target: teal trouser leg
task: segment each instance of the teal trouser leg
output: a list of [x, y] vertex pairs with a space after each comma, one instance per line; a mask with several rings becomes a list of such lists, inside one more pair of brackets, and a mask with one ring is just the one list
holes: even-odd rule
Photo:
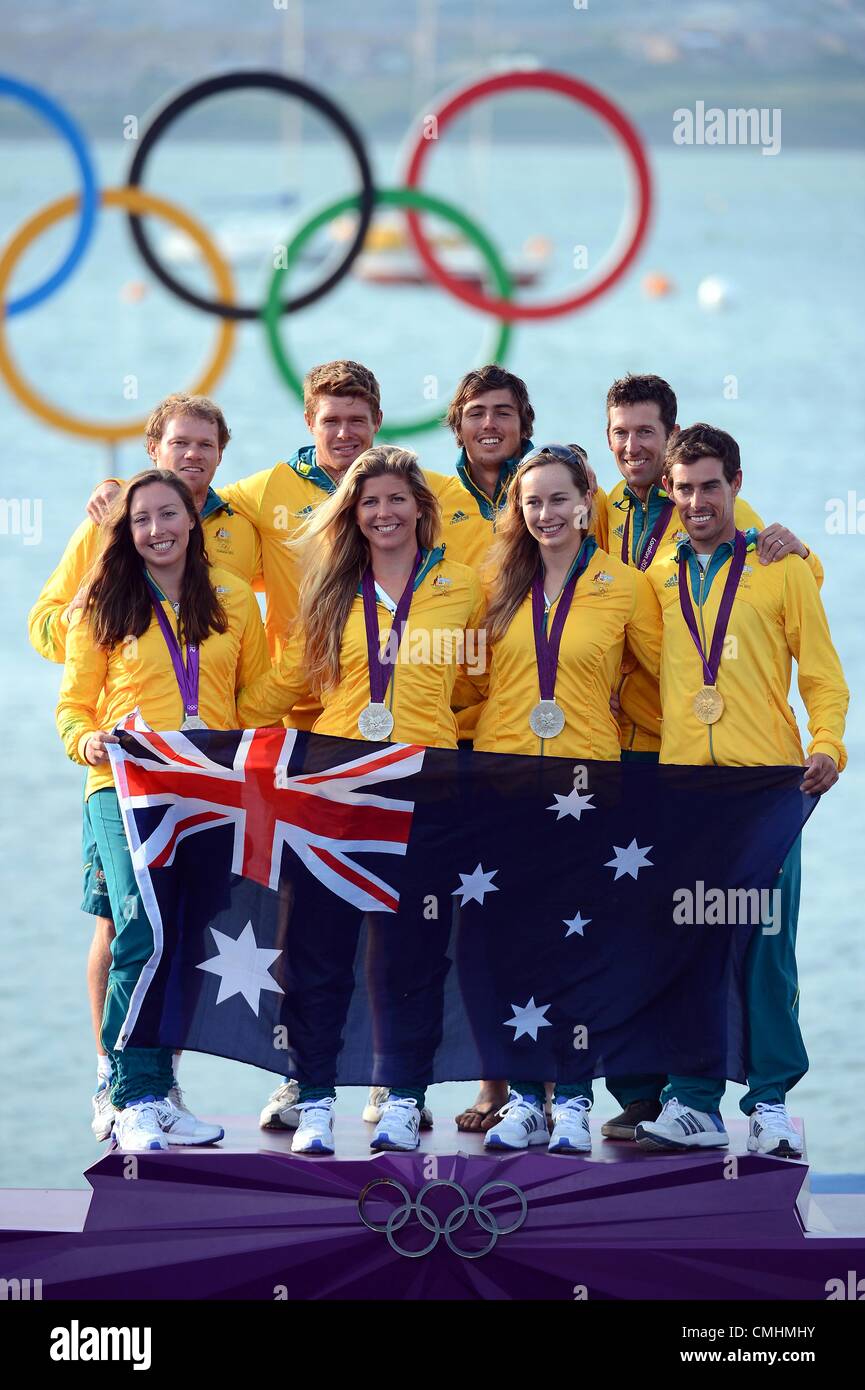
[[[554, 1100], [563, 1101], [579, 1096], [585, 1097], [593, 1103], [593, 1092], [591, 1079], [583, 1082], [568, 1084], [555, 1084]], [[541, 1107], [545, 1106], [546, 1090], [544, 1083], [535, 1081], [513, 1082], [509, 1083], [515, 1091], [519, 1092], [525, 1099], [530, 1100]]]
[[659, 1097], [667, 1079], [664, 1075], [653, 1075], [648, 1074], [605, 1078], [606, 1088], [623, 1109], [633, 1102], [648, 1099], [654, 1100]]
[[798, 1020], [799, 990], [795, 951], [801, 883], [801, 835], [788, 855], [775, 886], [772, 902], [775, 909], [768, 923], [769, 930], [758, 930], [753, 936], [746, 961], [749, 1045], [748, 1054], [748, 1090], [739, 1103], [743, 1113], [750, 1115], [758, 1103], [784, 1103], [786, 1095], [807, 1072], [809, 1063]]
[[416, 1089], [393, 1087], [390, 1090], [390, 1096], [395, 1099], [406, 1098], [414, 1100], [419, 1110], [423, 1109], [425, 1101], [425, 1089]]
[[88, 805], [92, 828], [103, 867], [116, 930], [102, 1025], [102, 1041], [112, 1065], [111, 1101], [119, 1110], [145, 1096], [164, 1097], [174, 1084], [171, 1047], [117, 1049], [135, 986], [153, 952], [154, 938], [136, 883], [116, 793], [110, 788], [91, 794]]
[[[748, 1091], [739, 1103], [743, 1113], [750, 1114], [758, 1103], [783, 1103], [787, 1093], [809, 1069], [798, 1021], [798, 983], [795, 948], [801, 881], [801, 835], [792, 846], [773, 888], [772, 908], [768, 921], [754, 931], [745, 962], [745, 980], [748, 1038]], [[725, 1088], [725, 1080], [670, 1076], [661, 1098], [665, 1102], [674, 1096], [683, 1104], [702, 1111], [718, 1110]]]
[[695, 1110], [707, 1113], [719, 1111], [726, 1084], [725, 1079], [717, 1079], [682, 1076], [670, 1076], [666, 1085], [661, 1093], [661, 1100], [664, 1105], [672, 1098], [678, 1099], [681, 1104]]

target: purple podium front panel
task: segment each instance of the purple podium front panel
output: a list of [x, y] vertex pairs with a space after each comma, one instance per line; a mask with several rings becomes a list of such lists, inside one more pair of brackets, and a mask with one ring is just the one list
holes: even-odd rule
[[807, 1237], [796, 1206], [808, 1166], [746, 1153], [738, 1131], [729, 1152], [647, 1157], [630, 1145], [598, 1142], [591, 1157], [558, 1157], [536, 1150], [508, 1155], [485, 1154], [476, 1136], [460, 1136], [465, 1151], [454, 1152], [452, 1130], [441, 1125], [416, 1153], [368, 1155], [369, 1127], [345, 1120], [338, 1129], [339, 1153], [323, 1160], [290, 1154], [290, 1137], [229, 1130], [224, 1147], [137, 1155], [108, 1153], [86, 1173], [94, 1192], [82, 1232], [17, 1231], [0, 1236], [0, 1276], [40, 1281], [41, 1298], [129, 1299], [186, 1298], [277, 1300], [317, 1299], [825, 1299], [827, 1282], [865, 1256], [865, 1239]]

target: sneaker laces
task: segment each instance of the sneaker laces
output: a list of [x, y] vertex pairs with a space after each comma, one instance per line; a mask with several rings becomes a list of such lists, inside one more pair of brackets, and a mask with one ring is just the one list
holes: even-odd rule
[[302, 1125], [307, 1118], [307, 1114], [317, 1109], [326, 1111], [328, 1115], [332, 1114], [334, 1103], [333, 1097], [323, 1097], [309, 1101], [298, 1103], [296, 1107], [300, 1114]]
[[511, 1091], [508, 1100], [502, 1108], [496, 1113], [503, 1118], [509, 1116], [522, 1108], [527, 1108], [533, 1112], [542, 1113], [543, 1107], [533, 1100], [524, 1096], [517, 1092]]
[[765, 1103], [758, 1103], [755, 1110], [765, 1129], [776, 1132], [788, 1132], [794, 1128], [784, 1103], [769, 1104]]
[[554, 1119], [566, 1111], [579, 1114], [587, 1115], [592, 1107], [592, 1103], [587, 1097], [577, 1096], [558, 1101], [554, 1098], [552, 1111]]
[[686, 1113], [688, 1107], [682, 1105], [677, 1098], [673, 1097], [665, 1103], [657, 1122], [660, 1123], [665, 1120], [674, 1121]]
[[135, 1110], [137, 1119], [144, 1121], [150, 1121], [155, 1128], [161, 1128], [159, 1113], [159, 1106], [164, 1102], [159, 1102], [154, 1099], [144, 1101], [134, 1102], [128, 1106], [126, 1110]]
[[[289, 1102], [291, 1095], [297, 1096], [297, 1084], [293, 1081], [286, 1081], [276, 1088], [269, 1098], [269, 1103], [277, 1103], [281, 1104]], [[291, 1100], [292, 1105], [297, 1104], [296, 1100]]]
[[419, 1115], [420, 1112], [415, 1100], [409, 1097], [392, 1097], [388, 1096], [383, 1105], [382, 1110], [383, 1116], [385, 1111], [394, 1108], [401, 1109], [407, 1113], [412, 1110], [417, 1110]]

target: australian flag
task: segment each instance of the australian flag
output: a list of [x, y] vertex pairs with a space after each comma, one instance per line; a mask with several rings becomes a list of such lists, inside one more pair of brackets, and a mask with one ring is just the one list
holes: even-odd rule
[[817, 800], [799, 792], [802, 768], [700, 768], [487, 754], [337, 739], [284, 729], [160, 733], [127, 727], [111, 757], [130, 850], [155, 942], [123, 1028], [129, 1047], [163, 1045], [218, 1054], [299, 1078], [303, 1083], [408, 1086], [481, 1077], [567, 1081], [644, 1072], [745, 1078], [747, 1045], [743, 966], [753, 932], [780, 930], [772, 900], [779, 869]]

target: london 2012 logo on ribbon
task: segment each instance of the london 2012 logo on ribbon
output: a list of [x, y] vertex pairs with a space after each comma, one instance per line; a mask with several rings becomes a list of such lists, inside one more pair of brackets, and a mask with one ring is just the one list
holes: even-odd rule
[[[406, 1186], [394, 1179], [381, 1177], [375, 1179], [364, 1187], [358, 1200], [358, 1216], [371, 1231], [385, 1234], [389, 1245], [397, 1254], [413, 1259], [429, 1255], [437, 1246], [442, 1236], [451, 1252], [464, 1259], [477, 1259], [491, 1252], [500, 1237], [511, 1234], [520, 1228], [526, 1220], [528, 1205], [524, 1192], [514, 1184], [500, 1179], [484, 1183], [471, 1200], [463, 1186], [453, 1180], [433, 1179], [424, 1183], [413, 1201]], [[402, 1205], [393, 1207], [384, 1222], [371, 1221], [366, 1213], [366, 1206], [373, 1188], [387, 1186], [397, 1189], [403, 1199]], [[496, 1188], [508, 1189], [518, 1199], [519, 1211], [515, 1219], [502, 1222], [497, 1211], [482, 1204], [487, 1193]], [[406, 1248], [396, 1240], [396, 1234], [403, 1230], [413, 1213], [424, 1230], [431, 1233], [431, 1238], [417, 1249]], [[463, 1249], [453, 1239], [455, 1233], [465, 1226], [470, 1216], [487, 1235], [487, 1243], [475, 1250]], [[443, 1220], [427, 1202], [428, 1195], [436, 1188], [448, 1189], [458, 1194], [460, 1202]]]

